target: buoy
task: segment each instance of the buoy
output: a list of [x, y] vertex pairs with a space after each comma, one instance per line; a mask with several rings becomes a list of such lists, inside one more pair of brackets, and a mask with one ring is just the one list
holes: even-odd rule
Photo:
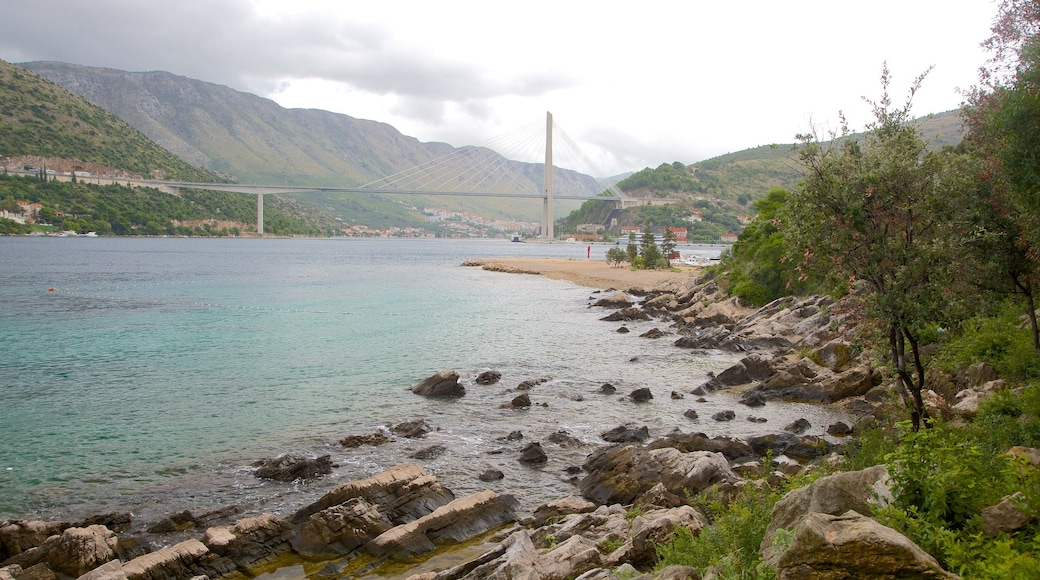
[[54, 288], [52, 287], [50, 288], [48, 288], [48, 292], [54, 292]]

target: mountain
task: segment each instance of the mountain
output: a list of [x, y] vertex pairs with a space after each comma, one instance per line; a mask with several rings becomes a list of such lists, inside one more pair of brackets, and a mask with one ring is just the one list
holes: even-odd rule
[[[411, 168], [458, 154], [461, 150], [444, 143], [425, 143], [404, 135], [387, 124], [314, 109], [287, 109], [270, 100], [218, 85], [163, 72], [131, 72], [54, 62], [27, 62], [19, 65], [87, 99], [122, 119], [186, 161], [247, 183], [355, 187]], [[467, 197], [385, 197], [368, 194], [301, 194], [293, 196], [349, 220], [379, 226], [390, 220], [401, 226], [422, 219], [411, 207], [429, 205], [468, 210], [482, 215], [540, 220], [541, 204], [533, 200]], [[557, 188], [594, 195], [604, 188], [592, 178], [566, 169], [553, 174]], [[525, 189], [542, 190], [542, 165], [510, 161], [499, 157], [497, 161], [511, 170]], [[563, 203], [557, 213], [565, 213], [577, 203]]]
[[156, 144], [130, 125], [100, 108], [37, 76], [4, 61], [0, 61], [0, 157], [31, 155], [72, 159], [84, 164], [100, 164], [116, 168], [142, 177], [163, 176], [170, 179], [204, 182], [219, 181], [213, 172], [194, 167]]

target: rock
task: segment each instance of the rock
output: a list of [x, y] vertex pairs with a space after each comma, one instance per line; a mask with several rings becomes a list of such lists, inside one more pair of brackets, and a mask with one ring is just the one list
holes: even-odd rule
[[711, 416], [715, 421], [722, 422], [733, 420], [736, 416], [734, 411], [730, 410], [726, 410], [715, 413]]
[[453, 501], [418, 519], [392, 528], [366, 543], [365, 550], [376, 558], [388, 557], [395, 560], [404, 560], [435, 549], [435, 543], [461, 543], [517, 519], [515, 513], [519, 504], [513, 496], [505, 495], [499, 496], [488, 489]]
[[683, 452], [704, 451], [720, 453], [731, 461], [741, 458], [756, 455], [752, 447], [742, 440], [723, 436], [708, 438], [704, 433], [694, 433], [690, 434], [677, 434], [667, 436], [648, 445], [648, 449], [654, 449], [673, 448]]
[[981, 513], [984, 533], [994, 536], [1004, 533], [1009, 533], [1024, 527], [1032, 521], [1033, 517], [1026, 512], [1025, 505], [1026, 497], [1021, 491], [1004, 498], [999, 504], [983, 509]]
[[524, 393], [511, 400], [511, 402], [505, 407], [516, 409], [526, 409], [530, 407], [532, 403], [530, 398], [528, 394]]
[[548, 522], [558, 520], [564, 515], [588, 513], [595, 510], [597, 505], [584, 499], [573, 496], [567, 496], [567, 497], [544, 504], [535, 509], [533, 516], [533, 527], [540, 527]]
[[501, 378], [501, 372], [492, 370], [481, 372], [475, 379], [474, 383], [481, 385], [491, 385], [497, 383]]
[[634, 302], [632, 298], [625, 292], [619, 291], [608, 297], [603, 298], [594, 303], [593, 306], [613, 308], [623, 308], [632, 306]]
[[331, 473], [333, 465], [329, 454], [316, 458], [309, 458], [293, 454], [287, 454], [277, 458], [264, 460], [253, 465], [258, 467], [254, 473], [254, 477], [284, 482], [314, 479]]
[[815, 358], [819, 361], [822, 366], [826, 367], [835, 372], [840, 372], [847, 369], [854, 359], [851, 346], [847, 342], [836, 340], [827, 343], [815, 351]]
[[415, 385], [410, 389], [413, 393], [424, 396], [449, 398], [465, 396], [465, 388], [459, 384], [459, 374], [453, 370], [443, 370]]
[[754, 450], [757, 455], [763, 456], [771, 450], [774, 456], [787, 455], [800, 460], [810, 460], [825, 456], [833, 451], [833, 445], [825, 440], [815, 436], [799, 436], [792, 433], [777, 433], [750, 437], [748, 442]]
[[521, 382], [517, 387], [517, 390], [524, 391], [529, 390], [534, 387], [548, 382], [551, 379], [546, 377], [544, 378], [532, 379]]
[[749, 422], [756, 423], [764, 423], [768, 421], [766, 418], [749, 415], [747, 418], [748, 423]]
[[605, 383], [600, 387], [599, 392], [605, 394], [613, 394], [616, 392], [616, 388], [612, 384], [608, 383]]
[[350, 448], [355, 448], [363, 445], [376, 446], [382, 445], [389, 442], [389, 438], [381, 431], [368, 435], [352, 435], [341, 439], [340, 443], [343, 447]]
[[[60, 534], [52, 535], [36, 548], [24, 551], [13, 557], [4, 561], [4, 564], [16, 564], [26, 570], [43, 563], [51, 571], [76, 578], [116, 558], [118, 550], [118, 539], [115, 533], [101, 525], [92, 525], [84, 528], [76, 527], [65, 528]], [[20, 573], [16, 578], [24, 578]]]
[[684, 453], [673, 448], [649, 449], [632, 445], [605, 448], [591, 454], [584, 467], [588, 475], [580, 481], [578, 486], [584, 498], [599, 504], [629, 504], [658, 483], [662, 483], [668, 492], [683, 496], [696, 494], [716, 484], [737, 482], [739, 478], [731, 469], [723, 455], [704, 451]]
[[[187, 530], [196, 527], [196, 519], [190, 511], [186, 510], [166, 517], [151, 526], [146, 530], [150, 533], [161, 534]], [[280, 481], [293, 481], [291, 479]], [[265, 460], [268, 461], [278, 461], [276, 460]]]
[[416, 419], [418, 420], [406, 421], [398, 424], [390, 428], [393, 433], [401, 437], [413, 439], [423, 437], [432, 431], [432, 428], [426, 423], [424, 419]]
[[958, 577], [943, 570], [936, 560], [903, 535], [853, 510], [840, 515], [812, 513], [794, 529], [791, 543], [779, 558], [776, 568], [778, 580], [791, 580], [809, 578], [931, 578], [954, 579]]
[[696, 410], [692, 409], [688, 409], [683, 412], [683, 416], [689, 419], [694, 420], [698, 419], [698, 414]]
[[830, 435], [840, 437], [848, 436], [853, 434], [853, 429], [845, 423], [840, 421], [827, 427], [827, 432]]
[[325, 494], [321, 499], [301, 509], [291, 518], [291, 522], [298, 524], [305, 522], [311, 515], [330, 507], [342, 504], [354, 498], [362, 498], [370, 504], [380, 506], [380, 511], [387, 516], [390, 522], [395, 523], [417, 519], [454, 499], [454, 495], [437, 481], [436, 477], [428, 474], [420, 467], [413, 464], [400, 464], [370, 478], [344, 483]]
[[672, 391], [670, 397], [674, 400], [679, 400], [684, 399], [684, 395], [680, 393], [677, 391]]
[[546, 463], [548, 459], [539, 442], [532, 442], [523, 448], [519, 457], [518, 461], [523, 464], [539, 464]]
[[645, 387], [632, 391], [629, 395], [629, 399], [634, 402], [640, 403], [642, 402], [646, 402], [653, 399], [653, 397], [650, 389]]
[[360, 497], [356, 497], [311, 515], [299, 528], [299, 532], [292, 537], [291, 544], [299, 554], [312, 559], [329, 558], [348, 554], [359, 548], [369, 541], [392, 528], [393, 525], [387, 516], [380, 512], [379, 507]]
[[31, 548], [38, 547], [51, 536], [62, 532], [73, 525], [69, 522], [57, 521], [50, 522], [17, 520], [10, 522], [0, 522], [0, 563]]
[[521, 441], [524, 437], [521, 431], [517, 430], [509, 433], [505, 438], [508, 441]]
[[622, 321], [650, 320], [650, 316], [640, 309], [633, 307], [628, 307], [617, 311], [607, 316], [600, 319], [600, 320], [609, 322]]
[[743, 393], [739, 402], [750, 407], [760, 407], [766, 404], [765, 396], [760, 392], [752, 390]]
[[128, 580], [145, 580], [155, 578], [193, 578], [199, 576], [208, 576], [210, 572], [210, 565], [219, 557], [210, 551], [201, 541], [193, 538], [171, 546], [161, 548], [157, 551], [146, 554], [133, 559], [122, 566], [121, 573], [125, 575]]
[[779, 557], [779, 552], [773, 541], [779, 529], [791, 530], [810, 513], [837, 515], [852, 511], [870, 515], [875, 504], [884, 505], [892, 500], [887, 469], [882, 466], [875, 466], [864, 470], [839, 473], [821, 478], [808, 486], [795, 489], [788, 493], [774, 505], [771, 519], [760, 546], [760, 553], [765, 563], [775, 567]]
[[248, 569], [271, 559], [290, 550], [289, 539], [292, 529], [289, 523], [272, 514], [263, 514], [259, 516], [240, 520], [232, 528], [216, 527], [207, 529], [203, 538], [203, 542], [211, 552], [232, 560], [239, 568]]
[[103, 514], [95, 515], [73, 525], [72, 527], [86, 528], [92, 525], [101, 525], [114, 532], [119, 532], [127, 529], [131, 525], [132, 517], [130, 513], [126, 512], [115, 512]]
[[439, 457], [444, 454], [447, 450], [443, 445], [433, 445], [424, 448], [410, 455], [408, 458], [428, 461]]
[[567, 431], [562, 431], [557, 431], [551, 434], [547, 437], [547, 441], [565, 448], [579, 447], [583, 445], [582, 441], [566, 432]]
[[487, 469], [478, 476], [479, 481], [488, 482], [495, 481], [504, 479], [504, 475], [502, 471], [494, 469]]
[[601, 434], [601, 438], [606, 441], [612, 443], [627, 443], [642, 442], [649, 438], [648, 426], [644, 426], [637, 428], [626, 426], [620, 426]]
[[622, 334], [631, 333], [630, 329], [624, 326], [620, 326], [616, 331], [617, 333]]
[[640, 337], [645, 338], [655, 339], [660, 338], [668, 334], [657, 328], [654, 328], [640, 335]]
[[659, 483], [641, 495], [635, 501], [633, 504], [645, 510], [654, 509], [666, 509], [675, 508], [686, 505], [686, 501], [678, 495], [668, 491], [663, 484]]
[[784, 429], [786, 431], [797, 434], [802, 434], [811, 428], [811, 424], [805, 418], [800, 418], [785, 426]]

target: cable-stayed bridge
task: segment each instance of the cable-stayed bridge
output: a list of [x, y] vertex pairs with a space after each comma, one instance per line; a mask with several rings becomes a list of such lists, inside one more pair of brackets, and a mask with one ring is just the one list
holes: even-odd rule
[[[183, 189], [194, 189], [252, 194], [257, 196], [257, 232], [263, 234], [263, 195], [319, 192], [435, 196], [460, 196], [543, 199], [542, 236], [547, 239], [553, 239], [553, 212], [555, 200], [585, 201], [593, 199], [615, 202], [620, 208], [625, 205], [621, 192], [615, 186], [601, 184], [591, 176], [593, 170], [569, 137], [554, 126], [551, 113], [547, 113], [544, 131], [538, 126], [529, 126], [499, 137], [485, 145], [454, 148], [451, 153], [368, 183], [349, 187], [320, 186], [225, 184], [148, 180], [119, 179], [114, 182], [153, 187], [176, 194]], [[553, 136], [558, 138], [580, 170], [562, 169], [553, 165]], [[544, 163], [520, 162], [509, 159], [530, 157], [532, 148], [541, 148], [544, 138]]]

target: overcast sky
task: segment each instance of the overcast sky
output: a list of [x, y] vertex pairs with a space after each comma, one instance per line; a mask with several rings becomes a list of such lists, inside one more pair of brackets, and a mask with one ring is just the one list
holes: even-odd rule
[[9, 62], [50, 60], [133, 71], [161, 70], [223, 85], [271, 99], [288, 108], [316, 108], [383, 122], [423, 141], [442, 141], [455, 145], [493, 145], [526, 126], [544, 126], [546, 111], [578, 147], [586, 162], [576, 168], [602, 177], [678, 161], [686, 164], [759, 145], [791, 142], [813, 126], [833, 129], [842, 110], [856, 130], [870, 119], [870, 109], [861, 97], [878, 98], [883, 62], [892, 72], [894, 102], [902, 103], [912, 79], [934, 65], [913, 103], [915, 117], [957, 108], [987, 57], [978, 44], [987, 37], [997, 6], [990, 0], [655, 1], [524, 1], [384, 0], [6, 0], [0, 11], [0, 58]]

